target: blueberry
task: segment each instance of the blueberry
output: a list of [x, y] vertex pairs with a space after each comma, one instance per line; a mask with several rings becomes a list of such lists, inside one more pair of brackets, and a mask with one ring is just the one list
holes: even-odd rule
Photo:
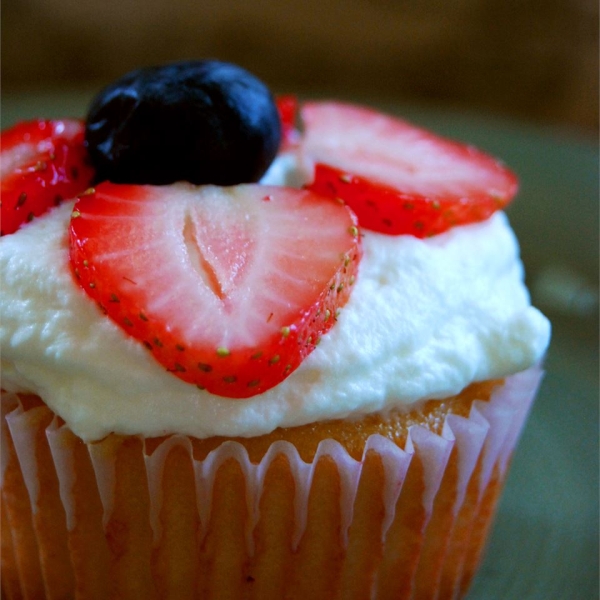
[[106, 87], [93, 100], [86, 121], [86, 143], [93, 163], [97, 170], [97, 181], [108, 180], [116, 183], [163, 184], [184, 180], [197, 184], [233, 185], [238, 183], [258, 181], [274, 159], [280, 144], [281, 130], [278, 112], [272, 95], [264, 83], [239, 66], [214, 60], [180, 62], [132, 71]]

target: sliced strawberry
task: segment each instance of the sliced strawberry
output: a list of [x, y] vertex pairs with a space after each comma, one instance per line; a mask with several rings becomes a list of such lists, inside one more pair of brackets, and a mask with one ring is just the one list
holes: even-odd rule
[[0, 170], [2, 202], [1, 208], [2, 234], [13, 233], [23, 224], [40, 215], [66, 198], [73, 198], [89, 186], [95, 174], [87, 159], [87, 152], [84, 146], [84, 127], [82, 122], [75, 120], [37, 120], [20, 123], [2, 133], [1, 138], [1, 172]]
[[228, 188], [182, 184], [159, 187], [103, 183], [76, 201], [70, 228], [70, 256], [74, 272], [84, 290], [125, 331], [145, 344], [159, 362], [176, 376], [219, 395], [235, 398], [253, 396], [274, 386], [294, 371], [336, 320], [337, 312], [349, 298], [360, 256], [359, 238], [354, 215], [342, 204], [304, 190], [248, 184]]
[[281, 95], [276, 98], [276, 103], [279, 113], [282, 130], [282, 147], [285, 148], [293, 145], [297, 143], [299, 138], [299, 133], [297, 127], [297, 122], [299, 104], [296, 96], [290, 95]]
[[410, 234], [421, 238], [441, 233], [456, 225], [484, 220], [510, 202], [517, 190], [517, 180], [513, 173], [493, 158], [472, 147], [444, 139], [399, 119], [365, 108], [331, 102], [309, 102], [300, 107], [305, 129], [302, 147], [307, 158], [315, 164], [314, 180], [309, 187], [315, 192], [343, 199], [355, 212], [362, 227], [389, 234]]

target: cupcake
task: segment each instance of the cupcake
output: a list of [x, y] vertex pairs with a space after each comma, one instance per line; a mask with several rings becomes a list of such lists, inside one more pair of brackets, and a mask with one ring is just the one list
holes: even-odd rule
[[[180, 63], [133, 72], [99, 92], [85, 121], [38, 122], [17, 126], [30, 133], [3, 145], [3, 236], [0, 243], [2, 378], [2, 589], [6, 598], [273, 598], [463, 598], [478, 566], [515, 445], [537, 388], [550, 333], [549, 322], [530, 304], [515, 237], [502, 210], [516, 193], [516, 178], [505, 166], [485, 154], [367, 108], [333, 102], [275, 101], [266, 86], [241, 68], [214, 61]], [[55, 164], [58, 147], [72, 161], [49, 179], [40, 163]]]

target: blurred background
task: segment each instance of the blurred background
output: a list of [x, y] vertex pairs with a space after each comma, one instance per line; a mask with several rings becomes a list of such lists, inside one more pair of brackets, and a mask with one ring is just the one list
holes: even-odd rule
[[439, 104], [496, 113], [540, 123], [564, 125], [593, 136], [598, 129], [598, 0], [386, 0], [251, 0], [2, 0], [2, 93], [42, 86], [54, 87], [105, 82], [131, 69], [148, 64], [193, 57], [214, 57], [239, 63], [261, 77], [277, 91], [301, 91], [385, 101], [403, 100]]

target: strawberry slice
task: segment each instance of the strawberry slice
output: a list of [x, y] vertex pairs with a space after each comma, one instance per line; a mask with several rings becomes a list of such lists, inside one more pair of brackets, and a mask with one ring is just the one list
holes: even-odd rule
[[74, 272], [84, 290], [125, 331], [145, 344], [159, 362], [176, 376], [220, 396], [235, 398], [253, 396], [274, 386], [294, 371], [336, 320], [337, 311], [348, 301], [360, 257], [359, 237], [354, 214], [342, 204], [305, 190], [249, 184], [231, 187], [201, 186], [181, 183], [158, 187], [104, 183], [77, 199], [70, 224], [70, 257]]
[[87, 152], [84, 146], [84, 124], [76, 120], [40, 120], [22, 122], [2, 133], [1, 138], [0, 168], [2, 203], [1, 207], [2, 235], [13, 233], [23, 224], [42, 214], [66, 198], [73, 198], [89, 186], [94, 176], [94, 172], [88, 161]]
[[299, 134], [296, 123], [299, 105], [297, 97], [293, 95], [281, 95], [276, 98], [276, 103], [281, 123], [282, 137], [282, 146], [284, 149], [297, 144], [299, 138]]
[[302, 146], [307, 158], [315, 164], [314, 180], [309, 187], [315, 192], [343, 199], [356, 212], [361, 227], [389, 234], [409, 234], [422, 238], [441, 233], [456, 225], [485, 220], [494, 212], [506, 206], [517, 191], [517, 180], [513, 173], [493, 158], [474, 148], [441, 138], [401, 120], [366, 108], [331, 102], [309, 102], [300, 107], [305, 130]]

